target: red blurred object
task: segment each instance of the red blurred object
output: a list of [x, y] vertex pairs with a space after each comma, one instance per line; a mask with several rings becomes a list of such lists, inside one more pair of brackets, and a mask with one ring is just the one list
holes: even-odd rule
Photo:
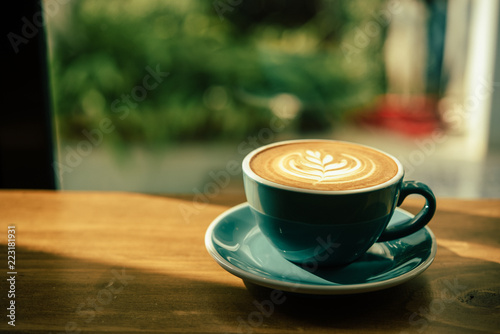
[[365, 114], [358, 120], [363, 124], [374, 126], [387, 129], [411, 136], [424, 136], [430, 134], [441, 127], [441, 122], [437, 112], [437, 98], [422, 95], [416, 96], [388, 95], [390, 94], [381, 97], [373, 112], [368, 114]]

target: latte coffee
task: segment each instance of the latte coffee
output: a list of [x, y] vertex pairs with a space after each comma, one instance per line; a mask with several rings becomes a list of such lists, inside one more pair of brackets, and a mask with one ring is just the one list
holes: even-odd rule
[[395, 177], [399, 170], [398, 165], [393, 158], [375, 149], [361, 145], [339, 141], [317, 140], [303, 140], [305, 141], [286, 142], [280, 145], [271, 146], [255, 154], [250, 161], [250, 169], [256, 174], [262, 178], [275, 183], [287, 186], [314, 190], [329, 191], [357, 190], [376, 186], [384, 183]]

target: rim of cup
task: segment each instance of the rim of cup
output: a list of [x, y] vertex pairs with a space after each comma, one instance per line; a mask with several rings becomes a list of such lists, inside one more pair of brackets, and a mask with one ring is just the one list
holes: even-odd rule
[[[379, 149], [366, 145], [347, 141], [324, 139], [296, 139], [277, 142], [265, 145], [254, 150], [246, 155], [242, 163], [242, 172], [255, 181], [262, 184], [275, 188], [297, 192], [316, 194], [351, 194], [362, 193], [382, 189], [392, 185], [396, 183], [404, 177], [404, 168], [400, 161], [392, 155]], [[352, 144], [371, 149], [391, 158], [396, 164], [398, 168], [397, 173], [389, 180], [375, 186], [357, 189], [345, 190], [318, 190], [289, 186], [277, 183], [266, 179], [256, 174], [250, 167], [250, 161], [256, 154], [272, 147], [295, 143], [298, 142], [334, 142]]]

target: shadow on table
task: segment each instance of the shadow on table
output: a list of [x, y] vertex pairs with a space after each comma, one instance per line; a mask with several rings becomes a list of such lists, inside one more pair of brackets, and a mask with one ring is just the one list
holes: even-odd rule
[[[37, 332], [54, 333], [100, 332], [115, 333], [146, 331], [208, 333], [257, 333], [262, 331], [331, 333], [332, 329], [344, 329], [364, 331], [418, 331], [454, 323], [464, 330], [462, 323], [477, 324], [470, 328], [494, 328], [491, 313], [498, 307], [498, 303], [489, 308], [456, 300], [468, 296], [469, 291], [487, 291], [477, 286], [473, 286], [475, 269], [488, 264], [471, 262], [464, 266], [464, 272], [458, 279], [450, 274], [449, 269], [433, 269], [433, 274], [423, 274], [408, 282], [385, 290], [353, 295], [319, 296], [286, 293], [246, 283], [246, 289], [235, 276], [233, 285], [188, 278], [177, 275], [173, 272], [168, 274], [124, 266], [120, 263], [105, 264], [19, 248], [17, 249], [16, 304], [16, 330], [25, 333]], [[454, 284], [461, 294], [456, 296], [446, 295], [453, 302], [447, 303], [438, 293]], [[1, 291], [9, 291], [4, 279], [0, 286]], [[494, 265], [488, 273], [495, 276], [498, 265]], [[0, 332], [10, 328], [5, 322], [0, 325]], [[2, 301], [3, 307], [7, 307], [6, 293]], [[221, 268], [220, 275], [228, 275]]]
[[[405, 302], [414, 291], [427, 288], [424, 276], [400, 286], [383, 291], [347, 296], [320, 297], [283, 293], [280, 305], [269, 303], [272, 290], [252, 285], [230, 285], [193, 279], [124, 266], [118, 263], [111, 265], [35, 251], [17, 247], [16, 304], [16, 330], [26, 333], [43, 331], [49, 333], [106, 332], [116, 333], [154, 330], [180, 332], [246, 333], [257, 332], [259, 327], [273, 328], [283, 330], [304, 328], [317, 330], [332, 328], [403, 328], [408, 325], [408, 313], [405, 309]], [[4, 291], [9, 291], [5, 279], [0, 288]], [[13, 329], [4, 322], [0, 329]], [[8, 300], [2, 303], [6, 308]], [[221, 270], [221, 275], [228, 274]], [[242, 282], [237, 277], [235, 282]]]
[[[262, 287], [249, 282], [245, 282], [246, 287], [255, 299], [253, 303], [256, 309], [264, 314], [266, 310], [273, 309], [272, 317], [281, 318], [284, 324], [294, 322], [297, 327], [362, 329], [367, 330], [371, 328], [393, 330], [397, 328], [407, 329], [409, 325], [408, 320], [410, 314], [406, 308], [406, 304], [416, 291], [424, 291], [428, 288], [425, 276], [419, 276], [413, 280], [398, 286], [383, 290], [358, 294], [324, 296], [320, 295], [307, 295], [288, 292], [283, 292], [280, 299], [276, 298], [274, 290]], [[419, 301], [424, 304], [428, 304], [431, 300], [424, 298]], [[279, 302], [270, 307], [272, 299]], [[247, 320], [251, 320], [249, 315]]]
[[[235, 310], [243, 309], [248, 303], [249, 295], [244, 287], [227, 286], [223, 284], [188, 279], [178, 276], [125, 266], [127, 259], [123, 258], [123, 263], [108, 264], [90, 261], [16, 247], [17, 273], [15, 280], [15, 327], [7, 325], [7, 321], [0, 323], [0, 332], [11, 331], [26, 333], [64, 333], [97, 332], [116, 333], [148, 331], [171, 332], [208, 332], [230, 331], [237, 326]], [[0, 289], [5, 292], [1, 304], [5, 313], [9, 303], [6, 299], [10, 284], [5, 280], [1, 280]], [[225, 321], [218, 319], [218, 313], [231, 314]]]

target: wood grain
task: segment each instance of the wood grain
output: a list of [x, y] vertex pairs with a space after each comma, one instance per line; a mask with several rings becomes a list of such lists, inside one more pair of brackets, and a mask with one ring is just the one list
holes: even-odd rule
[[[6, 267], [7, 225], [16, 225], [16, 327], [7, 325], [7, 270], [4, 270], [0, 292], [3, 312], [0, 330], [28, 333], [130, 332], [207, 333], [358, 333], [487, 333], [500, 332], [500, 200], [470, 200], [438, 199], [438, 212], [430, 225], [438, 240], [438, 251], [435, 261], [422, 275], [404, 284], [387, 290], [357, 295], [322, 298], [283, 294], [276, 298], [276, 292], [252, 285], [247, 285], [218, 266], [204, 249], [204, 233], [212, 220], [231, 206], [244, 201], [243, 194], [220, 195], [206, 200], [187, 195], [171, 197], [131, 193], [89, 192], [14, 191], [0, 191], [0, 219], [2, 252]], [[403, 207], [413, 212], [417, 211], [421, 203], [410, 198]]]

